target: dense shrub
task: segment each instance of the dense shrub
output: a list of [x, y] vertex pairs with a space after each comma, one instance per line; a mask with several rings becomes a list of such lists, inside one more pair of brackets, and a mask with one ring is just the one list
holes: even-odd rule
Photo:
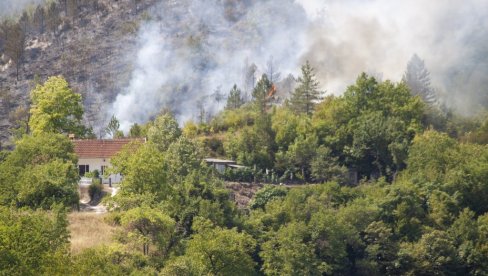
[[237, 169], [233, 169], [227, 168], [224, 172], [223, 176], [225, 180], [229, 181], [246, 182], [252, 182], [254, 179], [254, 174], [252, 170], [248, 168]]
[[254, 196], [249, 206], [251, 209], [264, 208], [269, 201], [275, 198], [283, 197], [287, 195], [288, 191], [287, 188], [283, 187], [276, 186], [270, 185], [266, 185], [265, 187], [259, 190], [258, 191]]
[[101, 179], [93, 179], [93, 181], [90, 185], [88, 189], [88, 192], [91, 200], [96, 200], [100, 198], [102, 194], [103, 188], [103, 184], [101, 183]]

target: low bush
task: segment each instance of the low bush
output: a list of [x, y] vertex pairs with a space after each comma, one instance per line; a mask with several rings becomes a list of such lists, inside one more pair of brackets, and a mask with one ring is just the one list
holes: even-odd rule
[[101, 183], [101, 179], [97, 178], [94, 178], [88, 189], [88, 192], [91, 200], [96, 200], [100, 198], [102, 194], [103, 188], [103, 184]]
[[284, 197], [288, 194], [288, 189], [284, 187], [274, 186], [270, 185], [266, 185], [261, 189], [257, 191], [250, 203], [249, 207], [252, 209], [262, 208], [263, 209], [270, 200], [275, 198]]
[[223, 176], [226, 181], [247, 182], [253, 182], [254, 180], [254, 174], [252, 170], [248, 168], [236, 169], [232, 169], [228, 168], [224, 171]]

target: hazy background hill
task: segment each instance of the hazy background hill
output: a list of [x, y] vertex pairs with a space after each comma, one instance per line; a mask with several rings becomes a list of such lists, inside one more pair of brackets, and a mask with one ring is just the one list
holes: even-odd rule
[[[66, 15], [63, 5], [59, 4], [56, 8], [57, 13], [54, 26], [49, 27], [49, 17], [45, 11], [44, 27], [39, 26], [40, 22], [28, 22], [26, 29], [25, 47], [17, 80], [15, 65], [6, 54], [2, 54], [0, 76], [0, 89], [5, 93], [10, 94], [8, 99], [3, 101], [3, 106], [1, 114], [2, 137], [9, 135], [4, 131], [9, 123], [9, 116], [16, 108], [26, 106], [30, 90], [38, 80], [42, 81], [52, 75], [63, 75], [75, 90], [83, 95], [87, 117], [91, 125], [103, 124], [105, 117], [104, 110], [128, 81], [131, 70], [132, 57], [137, 41], [136, 31], [142, 20], [142, 12], [146, 9], [147, 5], [140, 5], [139, 12], [136, 12], [132, 1], [77, 1], [80, 3], [75, 13]], [[10, 116], [10, 121], [17, 119]], [[27, 7], [32, 10], [32, 5]]]
[[477, 0], [466, 3], [425, 3], [419, 0], [393, 4], [385, 0], [361, 2], [355, 1], [294, 1], [214, 0], [210, 1], [188, 0], [177, 1], [163, 0], [110, 0], [14, 1], [0, 2], [0, 14], [4, 19], [0, 36], [0, 86], [2, 106], [0, 113], [0, 134], [3, 140], [8, 136], [7, 128], [25, 114], [29, 91], [37, 81], [44, 81], [48, 76], [61, 74], [68, 80], [75, 90], [83, 95], [87, 122], [98, 133], [113, 113], [120, 119], [122, 128], [126, 131], [133, 122], [144, 123], [164, 108], [172, 109], [181, 123], [190, 119], [197, 120], [203, 113], [207, 119], [222, 108], [229, 90], [236, 83], [248, 96], [260, 74], [273, 75], [273, 82], [278, 83], [278, 92], [282, 99], [292, 90], [300, 66], [308, 59], [315, 68], [323, 90], [330, 94], [341, 94], [360, 72], [366, 71], [380, 79], [400, 80], [412, 55], [416, 53], [425, 61], [440, 101], [466, 114], [472, 114], [487, 104], [486, 89], [488, 62], [485, 44], [488, 40], [487, 20], [482, 11], [488, 8], [485, 1]]

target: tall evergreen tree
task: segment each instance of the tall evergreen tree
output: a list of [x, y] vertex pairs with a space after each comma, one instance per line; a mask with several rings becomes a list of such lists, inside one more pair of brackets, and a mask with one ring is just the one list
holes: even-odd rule
[[7, 37], [5, 44], [5, 53], [12, 61], [15, 65], [16, 71], [16, 79], [19, 80], [20, 69], [23, 63], [24, 59], [26, 39], [26, 35], [25, 31], [20, 23], [16, 23], [9, 26], [6, 30], [8, 33], [3, 35]]
[[233, 88], [231, 90], [229, 95], [227, 99], [226, 109], [236, 109], [243, 105], [244, 104], [244, 100], [241, 94], [241, 90], [234, 84]]
[[269, 79], [272, 83], [276, 83], [280, 81], [281, 77], [281, 73], [278, 71], [277, 66], [273, 57], [272, 55], [268, 60], [267, 63], [266, 73]]
[[34, 25], [37, 27], [37, 31], [41, 34], [43, 34], [45, 30], [46, 24], [46, 15], [44, 7], [42, 5], [38, 5], [34, 13], [33, 18], [34, 16], [33, 21]]
[[246, 63], [244, 70], [244, 88], [245, 96], [248, 97], [250, 93], [255, 88], [257, 67], [254, 63], [250, 65]]
[[432, 105], [438, 102], [434, 90], [431, 86], [430, 74], [425, 65], [424, 61], [416, 54], [414, 54], [408, 63], [406, 72], [405, 73], [403, 79], [411, 90], [411, 94], [415, 96], [420, 96], [425, 103]]
[[110, 135], [112, 138], [116, 138], [118, 132], [120, 127], [120, 123], [118, 119], [114, 116], [113, 114], [106, 128], [106, 133]]
[[134, 123], [131, 127], [129, 133], [129, 137], [132, 138], [138, 138], [143, 136], [143, 131], [140, 125], [136, 123]]
[[258, 111], [262, 114], [263, 114], [267, 111], [269, 104], [269, 94], [271, 91], [273, 87], [273, 85], [269, 80], [266, 74], [263, 74], [261, 78], [256, 85], [256, 86], [253, 91], [252, 94], [253, 101]]
[[293, 92], [289, 101], [289, 104], [292, 110], [293, 110], [297, 113], [305, 113], [310, 116], [312, 112], [317, 101], [321, 99], [321, 91], [319, 91], [319, 83], [316, 79], [314, 71], [308, 60], [301, 68], [302, 74], [297, 80], [298, 85]]

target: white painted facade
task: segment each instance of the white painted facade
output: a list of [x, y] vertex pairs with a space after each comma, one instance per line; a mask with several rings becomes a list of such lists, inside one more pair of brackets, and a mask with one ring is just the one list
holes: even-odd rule
[[231, 160], [227, 160], [212, 158], [207, 158], [203, 160], [209, 165], [213, 167], [220, 173], [224, 173], [225, 169], [229, 167], [229, 165], [236, 165], [236, 161]]
[[[100, 173], [101, 178], [102, 176], [102, 167], [106, 168], [111, 167], [110, 159], [108, 158], [79, 158], [78, 163], [78, 167], [84, 165], [88, 165], [89, 167], [89, 172], [94, 172], [92, 171], [98, 170]], [[113, 173], [106, 178], [102, 178], [102, 182], [105, 184], [112, 183], [117, 184], [115, 183], [120, 183], [123, 177], [119, 174], [114, 175]]]

